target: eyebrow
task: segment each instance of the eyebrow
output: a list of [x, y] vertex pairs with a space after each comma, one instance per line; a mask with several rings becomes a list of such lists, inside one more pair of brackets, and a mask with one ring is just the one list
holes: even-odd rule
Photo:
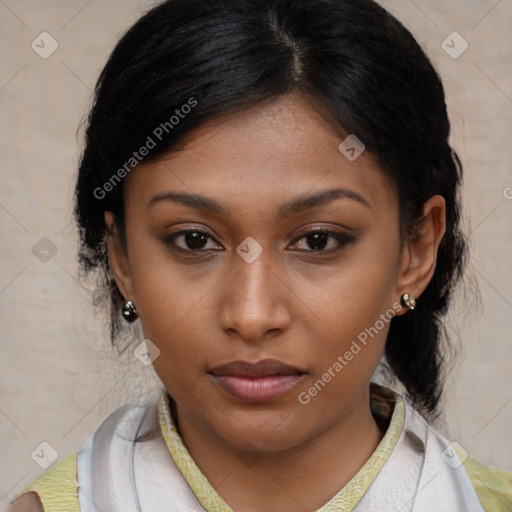
[[[278, 210], [278, 216], [285, 217], [300, 213], [307, 210], [327, 205], [338, 199], [348, 199], [358, 202], [371, 210], [371, 206], [369, 202], [357, 192], [343, 188], [336, 188], [318, 192], [308, 196], [301, 196], [281, 205]], [[148, 208], [162, 201], [171, 201], [203, 212], [228, 217], [231, 212], [216, 200], [208, 197], [196, 194], [171, 192], [169, 191], [157, 194], [150, 200], [146, 207]]]

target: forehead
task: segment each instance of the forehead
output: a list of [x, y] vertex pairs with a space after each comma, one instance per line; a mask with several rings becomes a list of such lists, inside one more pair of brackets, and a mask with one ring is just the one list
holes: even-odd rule
[[139, 165], [126, 177], [127, 200], [147, 204], [157, 194], [167, 190], [198, 194], [216, 198], [229, 208], [236, 209], [250, 201], [254, 205], [267, 207], [273, 203], [280, 204], [288, 198], [336, 187], [352, 190], [365, 198], [376, 210], [397, 206], [394, 187], [369, 152], [365, 151], [352, 162], [340, 151], [339, 146], [346, 136], [336, 134], [311, 104], [293, 95], [288, 95], [212, 121], [188, 133], [177, 151], [172, 151], [157, 161]]

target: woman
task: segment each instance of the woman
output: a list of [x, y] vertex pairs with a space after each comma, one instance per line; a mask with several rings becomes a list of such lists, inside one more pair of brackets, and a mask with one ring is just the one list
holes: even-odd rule
[[[324, 0], [169, 0], [150, 10], [122, 37], [98, 79], [77, 180], [75, 212], [81, 238], [80, 263], [85, 271], [97, 270], [109, 292], [112, 343], [123, 333], [119, 322], [140, 320], [147, 346], [143, 352], [164, 384], [159, 402], [135, 400], [113, 412], [82, 446], [22, 491], [10, 510], [129, 511], [283, 511], [494, 511], [512, 508], [512, 475], [484, 465], [438, 433], [430, 424], [439, 414], [445, 356], [443, 321], [455, 286], [462, 278], [467, 248], [459, 225], [462, 166], [448, 142], [450, 128], [441, 80], [413, 37], [396, 19], [372, 1]], [[404, 397], [371, 381], [382, 359], [406, 389]]]

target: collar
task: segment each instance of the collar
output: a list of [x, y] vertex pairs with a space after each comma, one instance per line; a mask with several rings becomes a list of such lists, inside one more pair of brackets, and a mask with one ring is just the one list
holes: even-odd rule
[[[371, 383], [370, 392], [370, 405], [372, 413], [380, 427], [388, 425], [386, 431], [375, 451], [351, 480], [328, 502], [315, 512], [325, 512], [336, 510], [352, 511], [366, 492], [389, 457], [398, 440], [404, 424], [405, 411], [404, 402], [401, 396], [389, 389], [375, 383]], [[161, 431], [170, 454], [173, 460], [197, 498], [206, 510], [214, 512], [233, 512], [229, 506], [218, 494], [196, 464], [186, 447], [173, 421], [171, 413], [171, 404], [172, 398], [164, 387], [161, 392], [158, 408], [159, 420]]]

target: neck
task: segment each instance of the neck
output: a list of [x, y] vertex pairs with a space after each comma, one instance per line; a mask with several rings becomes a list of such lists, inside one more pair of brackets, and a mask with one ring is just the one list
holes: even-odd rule
[[368, 393], [354, 408], [350, 413], [319, 434], [288, 450], [263, 452], [236, 449], [201, 427], [178, 406], [173, 416], [176, 426], [176, 413], [180, 420], [180, 434], [190, 454], [199, 468], [224, 501], [235, 511], [259, 512], [316, 510], [326, 503], [344, 487], [362, 467], [377, 447], [387, 427], [379, 427], [372, 415]]

